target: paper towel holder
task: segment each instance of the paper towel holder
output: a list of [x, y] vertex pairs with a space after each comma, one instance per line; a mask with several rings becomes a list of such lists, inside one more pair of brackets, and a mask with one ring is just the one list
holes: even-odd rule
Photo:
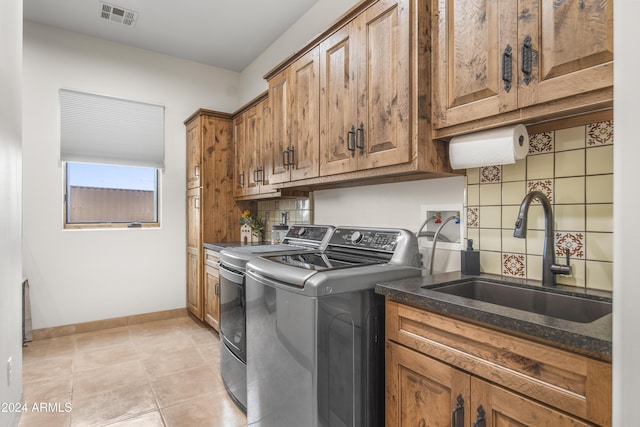
[[453, 170], [509, 164], [513, 164], [518, 160], [524, 159], [527, 155], [529, 150], [529, 137], [526, 127], [522, 124], [517, 124], [475, 132], [453, 137], [449, 142], [449, 160]]

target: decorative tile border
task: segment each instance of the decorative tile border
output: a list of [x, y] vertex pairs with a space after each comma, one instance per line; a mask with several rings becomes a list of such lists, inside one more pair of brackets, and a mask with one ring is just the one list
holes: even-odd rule
[[479, 227], [479, 209], [478, 207], [475, 207], [471, 208], [467, 208], [467, 227]]
[[613, 144], [613, 121], [611, 120], [594, 123], [587, 125], [587, 146]]
[[533, 134], [529, 136], [529, 154], [549, 153], [554, 151], [554, 132], [544, 132], [540, 133]]
[[501, 166], [489, 166], [485, 167], [480, 167], [480, 183], [498, 183], [502, 181], [501, 174]]
[[[570, 249], [570, 258], [585, 259], [585, 237], [584, 233], [556, 232], [555, 235], [555, 255], [558, 257], [566, 257], [566, 249]], [[562, 263], [565, 261], [560, 261], [558, 262]]]
[[549, 202], [553, 203], [553, 180], [537, 180], [533, 181], [527, 181], [527, 194], [534, 191], [540, 191], [546, 195], [549, 201]]
[[522, 254], [502, 253], [502, 274], [506, 276], [518, 277], [522, 278], [526, 277], [526, 256]]

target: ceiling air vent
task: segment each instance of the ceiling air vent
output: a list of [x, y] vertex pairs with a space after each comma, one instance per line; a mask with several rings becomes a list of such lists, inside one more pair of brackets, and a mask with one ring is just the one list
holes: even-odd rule
[[102, 3], [101, 18], [114, 22], [122, 24], [131, 27], [134, 25], [137, 18], [137, 12], [133, 11], [106, 3]]

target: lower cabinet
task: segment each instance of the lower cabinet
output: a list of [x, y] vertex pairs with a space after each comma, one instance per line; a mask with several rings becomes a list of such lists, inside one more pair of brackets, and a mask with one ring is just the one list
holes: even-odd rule
[[456, 427], [513, 426], [611, 426], [611, 364], [552, 346], [435, 313], [387, 300], [386, 307], [386, 426], [451, 426]]
[[219, 331], [220, 310], [220, 296], [219, 273], [218, 267], [219, 253], [208, 249], [205, 250], [204, 275], [204, 321], [218, 331]]
[[592, 425], [565, 414], [501, 387], [496, 386], [432, 358], [394, 343], [387, 342], [387, 397], [386, 426], [450, 426], [454, 427], [473, 426], [588, 426]]

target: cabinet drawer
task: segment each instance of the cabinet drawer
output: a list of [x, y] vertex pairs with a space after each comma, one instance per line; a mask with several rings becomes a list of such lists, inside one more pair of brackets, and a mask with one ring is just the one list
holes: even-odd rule
[[480, 326], [400, 304], [387, 300], [386, 309], [386, 339], [399, 343], [484, 379], [601, 425], [611, 425], [611, 365], [560, 349]]
[[214, 251], [207, 249], [205, 249], [205, 264], [214, 268], [218, 269], [218, 263], [220, 255], [219, 252]]

